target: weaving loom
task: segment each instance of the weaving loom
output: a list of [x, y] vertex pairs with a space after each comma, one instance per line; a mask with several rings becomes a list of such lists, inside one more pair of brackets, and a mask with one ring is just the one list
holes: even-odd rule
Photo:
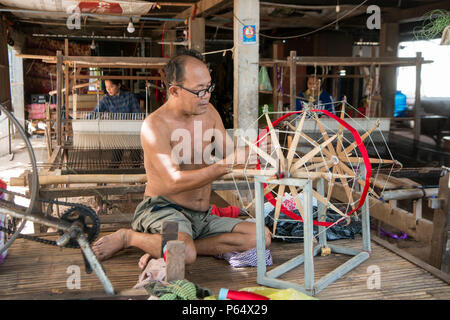
[[88, 172], [90, 173], [101, 172], [108, 168], [120, 168], [124, 169], [137, 168], [143, 168], [142, 153], [140, 139], [140, 131], [142, 123], [145, 117], [145, 113], [108, 113], [78, 112], [72, 122], [73, 136], [73, 148], [67, 149], [68, 155], [66, 166], [66, 171], [79, 173]]

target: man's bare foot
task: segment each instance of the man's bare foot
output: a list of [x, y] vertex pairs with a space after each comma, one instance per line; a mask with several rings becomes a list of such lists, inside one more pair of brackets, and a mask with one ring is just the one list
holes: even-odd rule
[[115, 232], [109, 235], [103, 237], [96, 241], [92, 247], [93, 252], [99, 260], [99, 261], [103, 261], [108, 259], [112, 256], [119, 251], [128, 247], [127, 238], [128, 231], [132, 231], [127, 229], [120, 229]]
[[142, 270], [146, 267], [151, 257], [150, 254], [147, 253], [143, 255], [140, 259], [138, 263], [139, 268]]

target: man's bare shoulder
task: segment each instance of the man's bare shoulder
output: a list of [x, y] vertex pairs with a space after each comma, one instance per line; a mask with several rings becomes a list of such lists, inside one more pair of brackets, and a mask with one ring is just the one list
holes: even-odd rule
[[141, 128], [141, 136], [148, 138], [146, 139], [158, 138], [158, 139], [164, 136], [167, 130], [164, 130], [164, 128], [167, 128], [167, 121], [164, 115], [164, 105], [158, 109], [145, 118]]

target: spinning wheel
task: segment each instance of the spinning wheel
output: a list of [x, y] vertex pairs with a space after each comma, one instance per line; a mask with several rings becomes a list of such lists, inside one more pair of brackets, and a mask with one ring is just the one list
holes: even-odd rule
[[[247, 210], [255, 204], [256, 210], [257, 263], [258, 271], [257, 280], [258, 284], [281, 288], [293, 288], [308, 294], [315, 294], [369, 258], [371, 250], [370, 239], [369, 205], [365, 202], [368, 196], [379, 197], [371, 186], [371, 182], [377, 179], [380, 169], [388, 170], [390, 174], [398, 164], [392, 157], [384, 139], [374, 142], [374, 134], [381, 122], [370, 119], [359, 121], [346, 117], [346, 108], [351, 107], [343, 100], [339, 117], [325, 110], [310, 109], [306, 108], [302, 111], [286, 113], [272, 122], [266, 109], [262, 117], [268, 123], [254, 143], [244, 137], [238, 136], [260, 157], [256, 169], [250, 168], [248, 162], [243, 169], [233, 168], [232, 173], [236, 175], [243, 175], [250, 187], [249, 178], [254, 178], [255, 196], [247, 205]], [[266, 272], [265, 255], [265, 206], [272, 206], [274, 211], [272, 236], [277, 237], [277, 225], [281, 213], [296, 221], [303, 223], [303, 253]], [[360, 213], [361, 218], [362, 250], [327, 243], [326, 230]], [[313, 257], [320, 252], [323, 256], [335, 253], [349, 255], [353, 257], [320, 279], [315, 283]], [[304, 263], [304, 286], [276, 278]], [[264, 150], [263, 141], [270, 136], [273, 150]], [[328, 218], [328, 210], [332, 211], [338, 218], [331, 222]], [[316, 201], [318, 220], [313, 220], [314, 199]], [[391, 159], [383, 159], [380, 153], [388, 155]], [[318, 234], [314, 233], [313, 225], [318, 226]], [[293, 213], [294, 209], [298, 210], [299, 214]], [[292, 200], [289, 205], [288, 195]], [[317, 245], [316, 235], [320, 240]]]
[[[379, 197], [370, 184], [371, 180], [376, 180], [379, 172], [373, 177], [373, 171], [387, 166], [392, 171], [398, 162], [393, 159], [382, 159], [371, 136], [379, 127], [380, 121], [372, 121], [372, 126], [367, 130], [358, 127], [358, 122], [354, 121], [356, 125], [350, 124], [351, 120], [345, 117], [347, 104], [344, 100], [339, 117], [325, 110], [310, 109], [286, 113], [272, 122], [268, 112], [263, 113], [263, 117], [267, 124], [254, 143], [244, 137], [240, 137], [261, 159], [255, 169], [250, 169], [248, 165], [243, 169], [233, 168], [233, 173], [242, 175], [247, 178], [258, 175], [270, 177], [269, 179], [293, 178], [308, 179], [313, 181], [313, 197], [316, 204], [320, 204], [321, 210], [318, 215], [323, 216], [328, 209], [340, 216], [336, 221], [330, 222], [314, 220], [313, 225], [328, 227], [343, 221], [349, 223], [351, 214], [357, 216], [358, 211], [364, 203], [369, 194], [379, 199]], [[303, 201], [304, 196], [303, 192], [292, 185], [267, 183], [264, 187], [264, 195], [268, 203], [275, 208], [272, 235], [276, 236], [276, 227], [281, 212], [290, 218], [302, 222], [304, 218]], [[261, 142], [270, 137], [273, 151], [265, 150]], [[337, 186], [342, 192], [339, 201], [333, 197]], [[366, 144], [370, 147], [375, 156], [369, 156]], [[244, 207], [248, 209], [255, 203], [254, 199]], [[299, 214], [294, 213], [294, 208], [298, 210]], [[325, 182], [325, 189], [321, 182]]]
[[[0, 104], [0, 114], [3, 112], [19, 133], [22, 140], [28, 151], [28, 159], [31, 164], [31, 171], [28, 186], [29, 204], [24, 213], [23, 217], [18, 218], [7, 215], [5, 215], [5, 225], [12, 227], [14, 233], [10, 234], [4, 233], [3, 235], [0, 233], [4, 238], [0, 246], [0, 254], [4, 253], [11, 245], [20, 234], [26, 225], [27, 221], [26, 216], [31, 214], [38, 194], [38, 172], [35, 155], [31, 144], [24, 130], [18, 121], [10, 111], [2, 104]], [[6, 200], [0, 203], [9, 204]], [[1, 192], [5, 192], [7, 190], [0, 190]], [[19, 218], [21, 222], [17, 222]]]

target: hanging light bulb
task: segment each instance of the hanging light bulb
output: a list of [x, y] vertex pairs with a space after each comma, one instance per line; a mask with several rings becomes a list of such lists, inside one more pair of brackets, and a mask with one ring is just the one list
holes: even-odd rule
[[336, 17], [337, 17], [335, 28], [336, 31], [340, 30], [339, 29], [338, 20], [340, 9], [339, 0], [337, 0], [336, 9], [336, 13], [337, 13]]
[[94, 39], [93, 39], [90, 46], [91, 49], [94, 50], [96, 49], [96, 45]]
[[90, 47], [93, 51], [94, 50], [96, 49], [96, 45], [94, 39], [94, 32], [92, 32], [92, 41]]
[[135, 30], [135, 28], [132, 21], [132, 19], [131, 17], [129, 23], [127, 27], [127, 31], [130, 33], [133, 33]]

